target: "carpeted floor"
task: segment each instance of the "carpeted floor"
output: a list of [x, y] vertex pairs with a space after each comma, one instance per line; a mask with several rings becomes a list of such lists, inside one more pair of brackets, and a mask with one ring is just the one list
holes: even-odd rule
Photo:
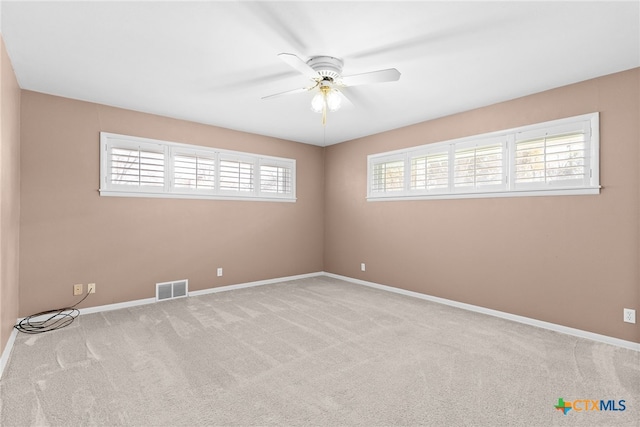
[[[181, 425], [360, 426], [423, 425], [433, 426], [530, 426], [575, 425], [640, 426], [640, 353], [463, 310], [324, 277], [319, 277], [168, 301], [126, 309], [80, 316], [69, 328], [36, 336], [19, 334], [0, 384], [1, 426], [55, 425], [60, 426], [88, 425], [175, 426]], [[566, 415], [555, 409], [559, 400], [625, 400], [625, 411], [569, 411]]]

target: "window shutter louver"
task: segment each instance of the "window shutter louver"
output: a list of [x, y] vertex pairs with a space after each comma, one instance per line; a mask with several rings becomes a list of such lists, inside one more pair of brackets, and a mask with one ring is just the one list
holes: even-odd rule
[[254, 173], [254, 164], [250, 162], [227, 159], [222, 159], [220, 162], [220, 189], [225, 191], [246, 192], [254, 192], [254, 181], [253, 177]]
[[498, 186], [502, 185], [504, 181], [503, 158], [503, 148], [502, 144], [493, 144], [489, 145], [482, 145], [469, 148], [465, 148], [456, 150], [454, 156], [454, 188], [476, 189], [481, 187]]
[[404, 189], [404, 159], [395, 159], [392, 160], [376, 162], [373, 166], [371, 191], [374, 193], [383, 193], [403, 191]]
[[449, 155], [446, 151], [444, 152], [420, 155], [411, 158], [411, 190], [425, 190], [429, 191], [444, 190], [449, 188]]
[[534, 185], [583, 185], [588, 184], [589, 176], [589, 142], [586, 132], [581, 129], [559, 133], [546, 133], [542, 136], [530, 137], [530, 135], [517, 135], [515, 145], [515, 186], [523, 188]]
[[110, 155], [111, 165], [109, 173], [109, 178], [112, 185], [124, 185], [142, 187], [164, 187], [165, 183], [165, 153], [161, 150], [155, 150], [139, 148], [112, 147]]
[[174, 156], [173, 172], [174, 174], [174, 184], [175, 188], [184, 189], [211, 191], [215, 190], [215, 159], [213, 156], [209, 157], [196, 154], [178, 154]]
[[261, 193], [271, 193], [283, 195], [291, 194], [292, 190], [292, 171], [290, 167], [274, 165], [264, 164], [260, 166], [260, 189]]

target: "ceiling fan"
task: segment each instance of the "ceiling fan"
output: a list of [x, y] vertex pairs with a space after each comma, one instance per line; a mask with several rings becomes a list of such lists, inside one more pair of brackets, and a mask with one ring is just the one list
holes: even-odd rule
[[401, 74], [397, 69], [393, 68], [346, 76], [342, 76], [343, 60], [329, 56], [314, 56], [306, 61], [291, 53], [282, 53], [277, 56], [290, 66], [314, 82], [311, 86], [286, 91], [263, 97], [262, 99], [268, 99], [280, 96], [318, 90], [312, 101], [311, 106], [312, 110], [322, 114], [322, 124], [326, 124], [327, 111], [335, 111], [340, 108], [343, 98], [348, 100], [344, 94], [339, 88], [394, 81], [398, 80]]

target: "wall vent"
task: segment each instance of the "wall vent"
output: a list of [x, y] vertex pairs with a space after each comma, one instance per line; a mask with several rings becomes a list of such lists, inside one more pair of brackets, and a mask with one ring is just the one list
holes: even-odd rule
[[185, 280], [180, 280], [171, 282], [157, 283], [156, 286], [156, 301], [179, 298], [188, 296], [188, 279], [183, 279]]

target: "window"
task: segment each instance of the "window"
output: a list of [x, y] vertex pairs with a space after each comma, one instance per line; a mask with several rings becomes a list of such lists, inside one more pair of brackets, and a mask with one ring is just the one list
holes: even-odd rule
[[449, 156], [447, 151], [441, 151], [432, 153], [420, 154], [413, 156], [410, 161], [411, 173], [411, 184], [410, 191], [421, 190], [425, 190], [429, 192], [448, 189], [449, 175]]
[[112, 151], [112, 155], [110, 172], [112, 182], [119, 185], [150, 186], [164, 187], [164, 153], [161, 151], [155, 151], [138, 147], [133, 148], [117, 148]]
[[382, 153], [368, 156], [368, 200], [381, 200], [476, 197], [486, 197], [575, 194], [599, 194], [599, 113], [585, 115], [455, 140], [440, 142], [393, 152]]
[[273, 197], [289, 197], [292, 192], [292, 169], [285, 163], [271, 160], [263, 159], [262, 158], [260, 166], [260, 189], [262, 193], [269, 194]]
[[101, 132], [101, 178], [100, 195], [107, 196], [163, 197], [295, 201], [295, 160], [190, 145]]
[[206, 193], [215, 190], [216, 176], [216, 161], [213, 153], [200, 152], [194, 151], [190, 152], [177, 150], [173, 157], [173, 183], [175, 188], [181, 191], [190, 191]]
[[404, 158], [400, 157], [392, 158], [383, 158], [373, 164], [372, 181], [372, 185], [371, 189], [373, 193], [385, 193], [403, 191], [405, 186], [404, 183], [404, 177], [405, 163]]
[[220, 161], [220, 190], [225, 191], [229, 191], [239, 193], [254, 193], [254, 164], [252, 160], [235, 157], [224, 156]]
[[119, 139], [114, 139], [114, 144], [109, 151], [107, 161], [105, 178], [109, 180], [114, 189], [118, 188], [124, 191], [138, 192], [143, 191], [162, 191], [165, 186], [165, 150], [161, 145], [157, 144]]
[[501, 190], [505, 181], [505, 169], [503, 161], [504, 144], [488, 142], [475, 143], [469, 147], [454, 148], [454, 164], [453, 185], [456, 190], [468, 191], [475, 190], [485, 191], [493, 189]]
[[514, 183], [516, 188], [529, 188], [533, 187], [566, 185], [585, 186], [589, 185], [590, 160], [589, 139], [589, 128], [585, 126], [581, 128], [574, 126], [559, 126], [543, 131], [523, 132], [515, 135], [515, 166]]

